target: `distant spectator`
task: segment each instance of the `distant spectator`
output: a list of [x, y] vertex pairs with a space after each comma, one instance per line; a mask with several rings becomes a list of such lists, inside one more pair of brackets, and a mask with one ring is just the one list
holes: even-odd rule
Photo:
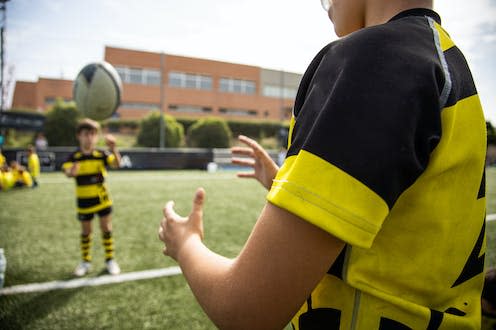
[[6, 191], [10, 189], [14, 186], [15, 182], [15, 180], [13, 174], [10, 170], [8, 166], [5, 164], [0, 168], [0, 188], [2, 191]]
[[29, 145], [27, 150], [28, 154], [28, 169], [33, 181], [33, 188], [39, 187], [38, 186], [38, 180], [40, 173], [40, 161], [35, 149], [33, 145]]
[[43, 150], [47, 148], [48, 147], [48, 143], [43, 133], [42, 132], [38, 132], [40, 133], [37, 133], [35, 141], [35, 146], [37, 150]]
[[1, 168], [5, 165], [6, 161], [6, 159], [2, 153], [2, 150], [0, 146], [0, 168]]

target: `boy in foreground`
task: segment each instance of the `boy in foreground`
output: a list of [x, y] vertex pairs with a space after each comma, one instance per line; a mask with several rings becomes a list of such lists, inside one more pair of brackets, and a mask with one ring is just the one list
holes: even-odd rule
[[173, 201], [166, 203], [158, 237], [165, 243], [163, 253], [176, 260], [199, 303], [213, 322], [221, 329], [282, 329], [290, 319], [294, 329], [480, 329], [485, 245], [485, 188], [484, 170], [486, 143], [485, 120], [471, 73], [462, 54], [441, 26], [441, 20], [429, 0], [324, 0], [323, 4], [340, 39], [324, 47], [312, 61], [301, 81], [291, 121], [287, 157], [279, 170], [260, 146], [250, 139], [241, 138], [249, 146], [233, 152], [252, 157], [251, 161], [236, 161], [254, 167], [253, 176], [269, 189], [266, 204], [246, 244], [235, 259], [226, 258], [209, 250], [203, 242], [203, 208], [206, 191], [198, 189], [194, 198], [192, 211], [187, 218], [175, 214]]
[[100, 124], [90, 119], [84, 119], [77, 124], [76, 133], [79, 144], [79, 148], [69, 156], [67, 160], [62, 166], [63, 172], [68, 177], [76, 179], [77, 217], [81, 224], [81, 236], [80, 243], [82, 260], [73, 272], [75, 276], [84, 276], [91, 270], [91, 263], [92, 221], [96, 213], [99, 217], [105, 254], [106, 268], [109, 274], [116, 275], [120, 273], [120, 267], [114, 259], [114, 244], [111, 219], [112, 207], [112, 201], [104, 181], [107, 174], [106, 167], [118, 168], [120, 163], [120, 154], [117, 149], [114, 137], [110, 135], [105, 135], [105, 142], [110, 151], [99, 150], [96, 146], [99, 136]]

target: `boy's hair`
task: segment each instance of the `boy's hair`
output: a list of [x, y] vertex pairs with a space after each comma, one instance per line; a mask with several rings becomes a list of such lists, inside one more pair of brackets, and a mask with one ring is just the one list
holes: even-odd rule
[[80, 120], [77, 126], [76, 127], [76, 133], [78, 134], [83, 130], [92, 130], [99, 131], [100, 129], [100, 124], [97, 122], [88, 118], [86, 118], [81, 120]]

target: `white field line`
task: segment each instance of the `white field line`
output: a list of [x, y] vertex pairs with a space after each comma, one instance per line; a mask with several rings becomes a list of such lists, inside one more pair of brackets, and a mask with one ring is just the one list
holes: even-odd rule
[[178, 275], [182, 273], [178, 266], [166, 268], [142, 271], [126, 273], [118, 275], [106, 275], [90, 278], [80, 278], [64, 281], [56, 281], [41, 283], [36, 283], [7, 287], [0, 289], [0, 296], [5, 295], [10, 295], [22, 293], [42, 292], [51, 290], [76, 288], [88, 286], [95, 286], [125, 282], [146, 279]]
[[[64, 281], [56, 281], [41, 283], [36, 283], [7, 287], [0, 289], [0, 296], [5, 295], [10, 295], [24, 293], [40, 292], [61, 289], [67, 289], [88, 286], [95, 286], [133, 281], [137, 280], [148, 279], [178, 275], [182, 273], [178, 266], [166, 268], [134, 272], [117, 275], [107, 275], [91, 278], [82, 278]], [[496, 212], [495, 214], [486, 215], [486, 221], [488, 222], [496, 220]]]

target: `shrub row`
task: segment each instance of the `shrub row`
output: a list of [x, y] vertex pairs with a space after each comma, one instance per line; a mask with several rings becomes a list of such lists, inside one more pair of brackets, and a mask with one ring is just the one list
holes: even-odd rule
[[[261, 122], [228, 120], [226, 122], [234, 137], [235, 136], [242, 134], [256, 139], [268, 137], [276, 137], [281, 134], [280, 129], [288, 130], [288, 123], [282, 123], [273, 121], [269, 122], [265, 121]], [[140, 126], [140, 120], [111, 119], [104, 122], [103, 126], [108, 128], [110, 132], [118, 132], [126, 129], [133, 130], [138, 130]], [[176, 121], [183, 126], [185, 132], [198, 121], [197, 119], [183, 118], [176, 118]]]

